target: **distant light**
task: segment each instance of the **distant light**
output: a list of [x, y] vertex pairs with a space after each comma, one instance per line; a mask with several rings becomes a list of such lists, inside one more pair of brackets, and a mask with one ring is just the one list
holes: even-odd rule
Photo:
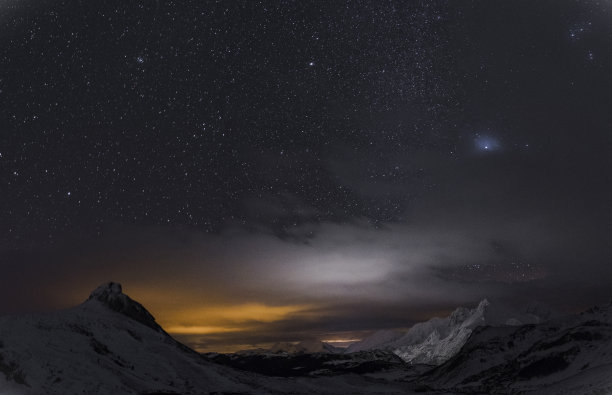
[[496, 138], [491, 136], [485, 135], [476, 134], [474, 141], [474, 146], [477, 151], [484, 152], [488, 153], [498, 151], [502, 149], [501, 142]]

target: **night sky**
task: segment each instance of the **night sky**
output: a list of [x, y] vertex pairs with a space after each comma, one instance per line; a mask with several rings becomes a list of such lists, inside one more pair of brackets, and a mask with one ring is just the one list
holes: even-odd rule
[[200, 350], [227, 350], [281, 340], [358, 338], [375, 329], [401, 328], [483, 298], [517, 307], [539, 302], [565, 312], [612, 300], [612, 2], [607, 0], [319, 1], [132, 1], [0, 0], [0, 314], [55, 309], [80, 303], [97, 284], [110, 280], [122, 282], [125, 292], [147, 306], [165, 328]]

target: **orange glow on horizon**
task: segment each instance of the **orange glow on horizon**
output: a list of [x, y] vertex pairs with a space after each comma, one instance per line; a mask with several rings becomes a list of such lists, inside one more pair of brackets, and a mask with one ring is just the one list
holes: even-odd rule
[[179, 325], [175, 326], [171, 326], [166, 328], [166, 332], [173, 334], [199, 335], [212, 334], [228, 333], [235, 332], [240, 332], [248, 330], [250, 328], [244, 326], [240, 327], [209, 326], [182, 326]]
[[336, 343], [343, 344], [348, 343], [352, 343], [357, 342], [363, 340], [360, 338], [354, 338], [350, 339], [334, 339], [330, 340], [328, 339], [320, 340], [323, 342], [332, 344]]
[[160, 306], [154, 309], [159, 316], [158, 322], [168, 333], [197, 335], [229, 333], [234, 332], [246, 332], [254, 329], [254, 325], [264, 323], [270, 323], [287, 319], [296, 314], [304, 315], [313, 306], [305, 305], [271, 306], [261, 303], [244, 303], [244, 304], [210, 306], [198, 306], [188, 307], [182, 306], [181, 310], [168, 306]]
[[305, 305], [271, 306], [259, 303], [245, 303], [247, 304], [217, 306], [195, 307], [186, 309], [163, 311], [160, 323], [169, 333], [184, 334], [207, 334], [249, 331], [253, 328], [252, 323], [269, 323], [290, 318], [291, 315], [302, 313], [312, 307]]
[[245, 304], [213, 306], [199, 307], [177, 311], [170, 315], [172, 321], [189, 322], [201, 322], [204, 320], [208, 322], [225, 322], [242, 323], [251, 321], [262, 322], [272, 322], [284, 319], [291, 315], [306, 311], [312, 306], [304, 305], [271, 306], [260, 303], [243, 303]]

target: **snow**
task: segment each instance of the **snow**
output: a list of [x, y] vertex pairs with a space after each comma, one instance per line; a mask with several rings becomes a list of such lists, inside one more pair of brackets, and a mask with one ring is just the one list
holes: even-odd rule
[[518, 313], [505, 310], [496, 306], [494, 308], [488, 300], [484, 299], [473, 309], [462, 307], [457, 308], [447, 317], [435, 317], [427, 321], [416, 324], [404, 333], [393, 331], [380, 331], [348, 347], [346, 352], [353, 352], [377, 349], [392, 351], [405, 361], [414, 364], [440, 365], [457, 353], [469, 338], [475, 327], [486, 325], [518, 325], [539, 322], [542, 320], [531, 311], [527, 313]]

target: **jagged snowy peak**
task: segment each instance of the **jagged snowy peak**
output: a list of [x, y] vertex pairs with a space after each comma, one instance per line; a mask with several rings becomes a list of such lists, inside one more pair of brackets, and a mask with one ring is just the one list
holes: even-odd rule
[[439, 338], [443, 338], [449, 335], [455, 327], [460, 325], [465, 322], [468, 327], [483, 322], [484, 312], [489, 303], [487, 300], [483, 300], [476, 309], [469, 309], [461, 307], [452, 312], [450, 316], [441, 318], [435, 317], [427, 321], [415, 324], [407, 332], [391, 331], [380, 331], [354, 344], [347, 348], [347, 352], [354, 352], [377, 349], [397, 349], [409, 345], [413, 345], [432, 340], [432, 336]]
[[553, 320], [543, 324], [533, 325], [476, 328], [462, 349], [445, 363], [433, 370], [420, 380], [429, 390], [443, 391], [451, 389], [463, 393], [520, 393], [527, 392], [565, 394], [612, 393], [612, 305], [589, 310], [579, 315]]
[[407, 362], [415, 364], [430, 364], [437, 365], [444, 362], [460, 350], [467, 340], [475, 327], [487, 324], [485, 316], [490, 304], [485, 298], [474, 310], [463, 307], [458, 308], [448, 317], [437, 320], [431, 320], [421, 325], [417, 324], [395, 343], [394, 353]]
[[493, 308], [490, 302], [484, 299], [474, 308], [459, 307], [446, 317], [435, 317], [425, 322], [417, 323], [402, 335], [398, 336], [397, 332], [377, 332], [363, 340], [350, 346], [346, 352], [355, 352], [376, 349], [391, 350], [405, 361], [415, 364], [427, 364], [438, 365], [447, 360], [459, 350], [467, 340], [474, 328], [484, 325], [518, 325], [541, 322], [540, 318], [531, 313], [518, 313], [497, 307]]

